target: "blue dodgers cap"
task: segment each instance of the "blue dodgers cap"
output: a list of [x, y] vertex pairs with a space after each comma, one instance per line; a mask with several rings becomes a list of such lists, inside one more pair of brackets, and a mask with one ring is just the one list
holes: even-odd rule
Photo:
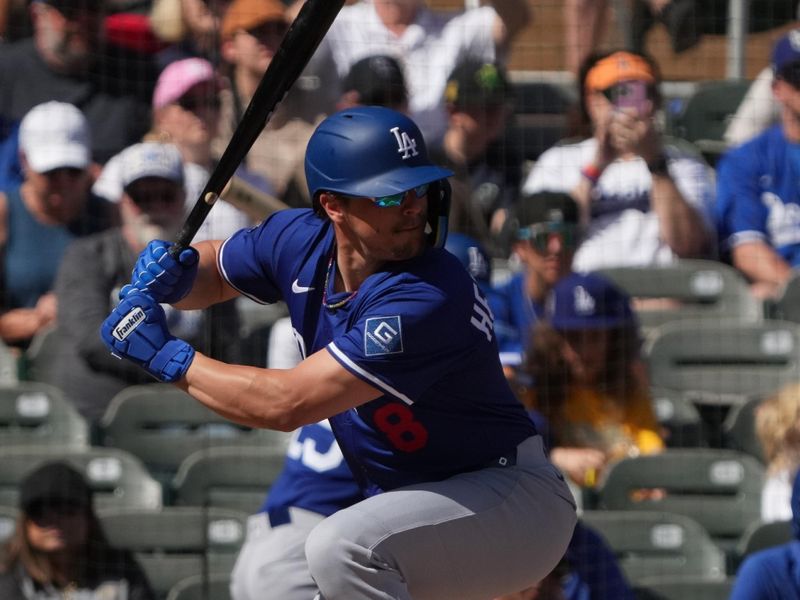
[[607, 279], [598, 275], [573, 273], [560, 280], [551, 291], [546, 304], [546, 315], [554, 329], [563, 331], [576, 330], [605, 329], [619, 327], [637, 323], [630, 305], [630, 298]]
[[800, 61], [800, 29], [793, 29], [788, 32], [775, 43], [773, 48], [771, 64], [774, 72], [779, 73], [789, 66]]

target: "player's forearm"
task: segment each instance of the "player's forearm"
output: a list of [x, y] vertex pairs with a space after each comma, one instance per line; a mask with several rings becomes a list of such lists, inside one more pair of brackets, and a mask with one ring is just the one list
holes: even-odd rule
[[176, 384], [204, 405], [229, 420], [245, 426], [286, 431], [292, 431], [302, 424], [297, 422], [295, 392], [287, 383], [286, 371], [228, 364], [212, 359], [198, 352], [183, 380]]
[[785, 283], [792, 275], [793, 271], [790, 265], [770, 247], [762, 242], [753, 242], [739, 245], [732, 249], [732, 261], [735, 267], [741, 271], [751, 282], [771, 284], [779, 286]]
[[685, 200], [672, 179], [667, 175], [659, 175], [653, 174], [651, 195], [652, 208], [659, 217], [661, 238], [673, 251], [679, 258], [689, 258], [701, 256], [709, 248], [709, 235], [703, 220], [694, 208]]
[[217, 257], [222, 244], [222, 240], [215, 240], [201, 242], [193, 246], [199, 253], [199, 265], [196, 279], [189, 293], [174, 306], [180, 309], [186, 310], [206, 308], [237, 296], [236, 292], [225, 282], [220, 273], [217, 262]]

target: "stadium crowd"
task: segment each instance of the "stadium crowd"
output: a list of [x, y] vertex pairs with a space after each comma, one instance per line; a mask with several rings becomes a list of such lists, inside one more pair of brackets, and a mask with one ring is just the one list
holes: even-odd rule
[[[602, 488], [618, 462], [672, 453], [679, 446], [730, 451], [729, 460], [756, 460], [763, 472], [750, 525], [772, 523], [797, 525], [800, 412], [800, 364], [789, 361], [785, 380], [739, 401], [685, 400], [703, 439], [686, 444], [672, 405], [665, 414], [649, 373], [648, 354], [659, 331], [644, 317], [666, 308], [677, 315], [692, 298], [667, 293], [635, 294], [616, 276], [623, 270], [660, 273], [685, 264], [707, 277], [691, 279], [709, 298], [731, 272], [762, 312], [754, 322], [780, 318], [800, 264], [800, 28], [778, 39], [766, 74], [757, 79], [762, 107], [737, 116], [729, 148], [713, 157], [664, 129], [665, 90], [657, 61], [637, 50], [583, 48], [570, 54], [577, 99], [562, 139], [534, 158], [519, 144], [516, 84], [506, 67], [513, 41], [536, 17], [527, 0], [490, 0], [478, 8], [445, 12], [429, 8], [423, 0], [357, 0], [346, 4], [295, 86], [280, 103], [198, 234], [195, 241], [227, 238], [285, 208], [312, 207], [304, 169], [305, 146], [324, 116], [359, 105], [382, 105], [407, 114], [420, 126], [433, 162], [453, 171], [448, 250], [458, 257], [486, 298], [505, 375], [587, 515], [607, 509]], [[117, 302], [138, 255], [152, 239], [173, 240], [220, 158], [303, 0], [114, 0], [33, 0], [1, 3], [0, 96], [0, 341], [14, 368], [3, 384], [11, 389], [27, 382], [53, 385], [88, 427], [87, 447], [113, 447], [106, 430], [117, 400], [128, 388], [157, 385], [147, 373], [109, 354], [97, 331]], [[127, 548], [113, 548], [97, 514], [96, 472], [79, 473], [56, 453], [39, 457], [17, 481], [15, 523], [0, 554], [1, 597], [50, 600], [75, 591], [111, 599], [167, 598]], [[325, 420], [302, 428], [279, 444], [281, 472], [250, 516], [238, 559], [219, 574], [234, 600], [314, 598], [302, 545], [315, 524], [363, 498]], [[170, 330], [206, 354], [226, 362], [290, 369], [299, 359], [285, 311], [238, 298], [204, 310], [179, 310], [165, 304]], [[602, 520], [581, 519], [562, 562], [540, 585], [501, 598], [524, 600], [659, 597], [626, 561]], [[746, 561], [733, 598], [789, 598], [789, 583], [800, 589], [795, 573], [774, 575], [780, 591], [756, 596], [765, 565], [797, 550], [792, 546]], [[222, 447], [242, 430], [222, 423], [183, 424], [177, 414], [163, 431], [191, 433]], [[726, 564], [702, 580], [730, 589], [744, 555], [740, 546], [715, 540]], [[743, 419], [757, 450], [753, 457], [727, 435], [739, 404], [756, 397], [757, 407]], [[671, 493], [666, 482], [631, 492], [642, 508], [661, 511]], [[797, 353], [792, 333], [761, 340], [767, 359]], [[648, 1], [647, 10], [666, 19], [684, 3]], [[573, 30], [583, 2], [566, 2]], [[163, 505], [173, 504], [172, 479], [164, 481]], [[740, 133], [744, 121], [762, 126]]]

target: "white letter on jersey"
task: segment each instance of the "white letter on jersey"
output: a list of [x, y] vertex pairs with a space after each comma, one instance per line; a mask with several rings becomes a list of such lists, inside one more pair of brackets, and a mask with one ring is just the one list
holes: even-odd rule
[[[334, 440], [327, 452], [321, 452], [317, 451], [316, 442], [313, 438], [306, 438], [301, 442], [298, 440], [301, 430], [297, 430], [292, 435], [286, 455], [295, 460], [299, 460], [307, 467], [317, 472], [323, 472], [334, 469], [340, 465], [343, 460], [343, 455], [338, 445]], [[328, 425], [326, 421], [318, 423], [323, 426]]]
[[493, 315], [486, 299], [483, 297], [477, 284], [473, 283], [476, 303], [472, 306], [475, 313], [470, 320], [471, 324], [486, 335], [488, 341], [491, 342], [493, 329]]

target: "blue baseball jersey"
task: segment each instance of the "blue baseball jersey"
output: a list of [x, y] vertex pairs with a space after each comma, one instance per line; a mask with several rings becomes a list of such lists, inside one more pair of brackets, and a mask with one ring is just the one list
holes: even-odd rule
[[361, 500], [363, 496], [336, 442], [329, 423], [325, 420], [318, 423], [303, 426], [293, 433], [286, 456], [283, 470], [270, 489], [262, 510], [269, 513], [291, 507], [301, 508], [328, 516]]
[[328, 279], [327, 302], [333, 305], [349, 297], [350, 293], [334, 293], [334, 233], [331, 225], [306, 208], [276, 212], [260, 226], [238, 232], [223, 244], [218, 258], [221, 275], [238, 291], [263, 304], [285, 299], [304, 357], [324, 348], [347, 370], [384, 393], [379, 398], [329, 418], [340, 447], [358, 483], [367, 495], [411, 484], [444, 479], [458, 473], [478, 469], [507, 454], [536, 431], [506, 381], [502, 371], [488, 301], [455, 256], [442, 249], [428, 248], [421, 256], [405, 261], [389, 262], [365, 280], [354, 297], [336, 310], [322, 306], [323, 286]]
[[525, 273], [516, 273], [506, 283], [497, 290], [498, 299], [496, 312], [499, 347], [503, 364], [514, 366], [520, 365], [528, 346], [533, 326], [544, 314], [544, 305], [534, 301], [528, 296], [525, 287]]
[[750, 141], [732, 150], [721, 158], [717, 168], [718, 182], [716, 210], [719, 236], [723, 252], [727, 254], [736, 246], [745, 242], [762, 241], [775, 249], [777, 253], [793, 266], [800, 266], [800, 145], [786, 141], [780, 125], [776, 125]]

